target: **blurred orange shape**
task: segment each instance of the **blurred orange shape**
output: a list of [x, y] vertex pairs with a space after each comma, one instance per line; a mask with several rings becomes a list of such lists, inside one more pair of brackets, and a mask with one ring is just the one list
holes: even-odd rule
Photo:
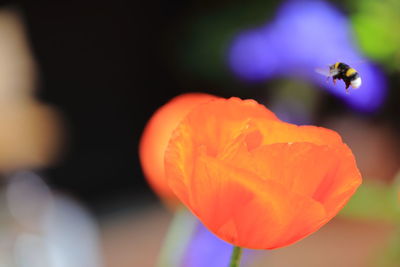
[[201, 93], [188, 93], [175, 97], [163, 106], [158, 109], [152, 116], [145, 127], [139, 145], [139, 154], [142, 168], [146, 178], [154, 191], [164, 200], [171, 203], [177, 202], [174, 194], [170, 189], [166, 181], [164, 171], [164, 153], [171, 135], [173, 131], [179, 123], [190, 110], [197, 105], [216, 99], [218, 97], [207, 94]]
[[49, 106], [41, 105], [34, 101], [21, 102], [23, 103], [4, 105], [0, 105], [0, 170], [4, 172], [11, 172], [20, 169], [41, 168], [57, 160], [62, 146], [62, 129], [60, 121], [60, 117], [54, 109]]
[[298, 126], [283, 122], [276, 118], [274, 114], [253, 100], [241, 100], [237, 98], [217, 100], [195, 107], [181, 122], [174, 132], [165, 154], [165, 173], [170, 186], [180, 200], [215, 234], [222, 239], [237, 246], [256, 249], [272, 249], [289, 245], [314, 232], [336, 215], [354, 193], [362, 181], [352, 151], [343, 143], [340, 136], [335, 132], [324, 128], [311, 126]]

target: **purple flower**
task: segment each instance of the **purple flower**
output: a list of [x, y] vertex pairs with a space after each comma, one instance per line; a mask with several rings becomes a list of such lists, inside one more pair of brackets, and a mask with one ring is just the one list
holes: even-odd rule
[[[228, 62], [233, 72], [242, 79], [250, 81], [259, 81], [278, 76], [300, 77], [314, 82], [342, 99], [353, 108], [363, 111], [375, 111], [383, 102], [386, 95], [386, 79], [380, 70], [361, 56], [353, 42], [351, 28], [345, 16], [328, 3], [321, 1], [307, 1], [290, 1], [284, 4], [278, 11], [274, 20], [260, 27], [239, 33], [233, 40], [230, 48]], [[330, 79], [328, 83], [326, 77], [316, 73], [315, 68], [322, 68], [339, 61], [344, 62], [355, 68], [361, 76], [363, 83], [359, 90], [352, 90], [350, 94], [346, 94], [344, 83], [339, 81], [335, 87]]]
[[[198, 224], [192, 235], [191, 239], [188, 245], [180, 267], [193, 267], [216, 266], [216, 267], [223, 266], [228, 266], [232, 251], [233, 247], [232, 245], [220, 239], [213, 234], [198, 221]], [[261, 252], [259, 251], [243, 249], [242, 264], [246, 267], [246, 262], [248, 263], [257, 256], [255, 255]]]

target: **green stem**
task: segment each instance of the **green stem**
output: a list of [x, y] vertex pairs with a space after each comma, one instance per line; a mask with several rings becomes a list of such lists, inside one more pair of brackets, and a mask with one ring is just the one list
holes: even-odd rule
[[229, 267], [239, 267], [240, 263], [240, 260], [242, 252], [242, 248], [237, 246], [234, 246], [233, 249], [230, 261]]

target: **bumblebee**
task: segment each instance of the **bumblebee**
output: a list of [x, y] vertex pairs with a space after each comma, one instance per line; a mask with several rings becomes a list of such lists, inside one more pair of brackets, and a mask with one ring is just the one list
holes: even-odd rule
[[340, 62], [336, 62], [335, 64], [329, 66], [329, 71], [328, 73], [317, 70], [317, 72], [318, 72], [329, 77], [332, 77], [333, 81], [333, 82], [336, 86], [336, 80], [343, 80], [346, 86], [346, 90], [347, 94], [349, 92], [348, 88], [352, 85], [352, 88], [356, 89], [360, 87], [362, 83], [361, 78], [359, 74], [355, 69], [344, 63]]

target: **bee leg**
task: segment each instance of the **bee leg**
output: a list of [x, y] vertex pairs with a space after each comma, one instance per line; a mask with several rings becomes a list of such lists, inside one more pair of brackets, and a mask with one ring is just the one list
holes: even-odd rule
[[346, 93], [349, 94], [349, 90], [350, 82], [346, 81], [345, 85], [346, 83], [346, 87], [345, 90], [346, 88]]
[[337, 81], [334, 77], [333, 79], [333, 84], [336, 85], [336, 81]]

